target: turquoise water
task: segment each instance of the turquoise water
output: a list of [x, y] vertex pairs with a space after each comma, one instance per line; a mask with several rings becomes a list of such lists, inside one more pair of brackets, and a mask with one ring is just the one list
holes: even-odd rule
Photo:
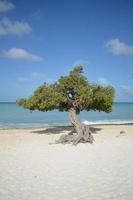
[[[36, 127], [62, 125], [70, 125], [70, 123], [68, 117], [68, 113], [64, 112], [63, 113], [56, 110], [48, 112], [43, 112], [35, 111], [31, 113], [29, 112], [31, 111], [22, 108], [17, 105], [18, 104], [12, 103], [0, 103], [0, 128], [19, 128]], [[82, 122], [90, 124], [116, 124], [129, 123], [133, 123], [133, 103], [114, 103], [113, 108], [113, 112], [108, 114], [103, 112], [96, 112], [92, 111], [88, 112], [81, 112], [80, 116], [78, 117], [80, 118]]]

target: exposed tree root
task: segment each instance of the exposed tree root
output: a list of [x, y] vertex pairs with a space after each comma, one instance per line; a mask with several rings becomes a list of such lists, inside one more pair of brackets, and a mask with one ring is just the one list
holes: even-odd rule
[[[78, 113], [79, 115], [81, 108], [82, 110], [82, 103], [79, 101], [75, 101], [73, 104], [73, 108], [70, 109], [69, 113], [69, 117], [74, 129], [68, 134], [64, 134], [59, 138], [60, 139], [55, 142], [58, 143], [64, 143], [62, 144], [70, 143], [74, 143], [72, 144], [76, 145], [81, 142], [84, 143], [82, 142], [87, 143], [85, 142], [93, 143], [94, 141], [94, 137], [93, 139], [92, 133], [90, 129], [87, 125], [83, 124], [78, 120], [77, 115]], [[76, 134], [73, 133], [77, 132], [76, 133]]]
[[94, 136], [93, 138], [92, 134], [88, 133], [90, 134], [87, 134], [87, 135], [83, 137], [79, 137], [78, 135], [73, 135], [65, 134], [61, 135], [61, 136], [55, 143], [69, 144], [72, 143], [75, 145], [77, 145], [79, 143], [87, 143], [87, 142], [92, 144], [94, 141]]
[[56, 143], [69, 144], [73, 142], [74, 142], [74, 137], [75, 139], [74, 135], [70, 135], [64, 134], [54, 143]]

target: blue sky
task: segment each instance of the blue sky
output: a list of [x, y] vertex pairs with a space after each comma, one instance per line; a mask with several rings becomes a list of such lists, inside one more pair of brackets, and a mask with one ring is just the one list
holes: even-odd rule
[[81, 64], [85, 66], [85, 73], [90, 82], [95, 82], [106, 85], [109, 84], [114, 86], [116, 90], [116, 94], [115, 101], [133, 101], [133, 22], [133, 0], [46, 0], [22, 0], [2, 1], [0, 0], [0, 101], [15, 101], [17, 98], [30, 96], [35, 88], [45, 82], [53, 82], [57, 80], [60, 75], [66, 75], [73, 67], [75, 65]]

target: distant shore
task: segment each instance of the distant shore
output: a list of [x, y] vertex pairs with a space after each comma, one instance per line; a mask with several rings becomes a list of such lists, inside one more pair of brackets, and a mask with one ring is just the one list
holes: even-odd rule
[[91, 127], [95, 141], [92, 145], [88, 143], [84, 144], [81, 143], [76, 146], [69, 144], [64, 145], [62, 144], [53, 144], [62, 134], [71, 132], [71, 126], [66, 126], [21, 129], [4, 129], [0, 130], [0, 190], [1, 199], [11, 200], [15, 200], [19, 199], [23, 200], [27, 199], [38, 200], [46, 199], [51, 200], [57, 200], [62, 199], [67, 200], [82, 199], [86, 200], [91, 199], [101, 200], [106, 199], [114, 199], [121, 200], [132, 199], [133, 193], [132, 187], [133, 183], [133, 175], [132, 171], [133, 167], [133, 125], [92, 125]]

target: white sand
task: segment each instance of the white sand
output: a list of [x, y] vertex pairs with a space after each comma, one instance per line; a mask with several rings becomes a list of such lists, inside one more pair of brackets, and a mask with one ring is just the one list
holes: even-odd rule
[[[95, 139], [95, 144], [80, 144], [77, 146], [57, 144], [49, 145], [49, 142], [52, 142], [61, 135], [55, 134], [60, 131], [57, 129], [52, 129], [51, 132], [56, 132], [53, 134], [45, 134], [33, 133], [33, 131], [41, 131], [41, 133], [50, 132], [50, 131], [42, 131], [45, 129], [38, 129], [0, 130], [0, 200], [77, 200], [132, 200], [133, 198], [133, 125], [113, 126], [99, 126], [96, 128], [103, 128], [94, 135]], [[123, 130], [127, 132], [124, 135], [119, 133]]]

